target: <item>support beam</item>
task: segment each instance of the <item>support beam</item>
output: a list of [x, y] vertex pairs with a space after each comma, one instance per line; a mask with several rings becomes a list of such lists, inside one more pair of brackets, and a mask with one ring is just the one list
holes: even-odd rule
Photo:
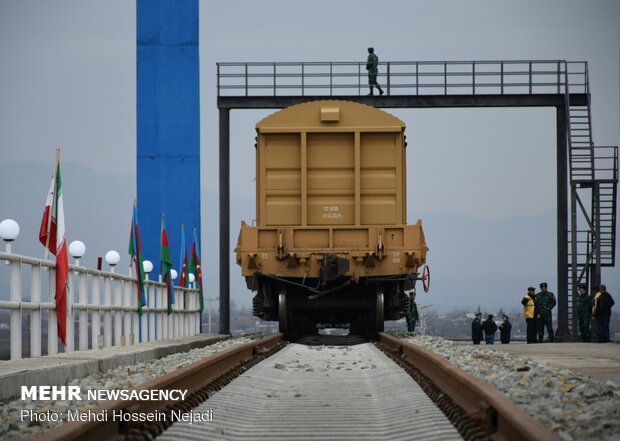
[[230, 334], [230, 229], [230, 114], [230, 110], [226, 109], [219, 109], [219, 227], [220, 233], [219, 237], [220, 289], [220, 327], [219, 334]]
[[600, 232], [601, 228], [600, 219], [600, 186], [597, 182], [593, 187], [592, 193], [593, 209], [593, 217], [594, 227], [593, 229], [595, 249], [593, 249], [595, 260], [594, 265], [593, 282], [593, 286], [600, 287], [601, 283], [601, 237]]
[[[564, 106], [565, 95], [561, 94], [516, 94], [496, 95], [491, 94], [487, 95], [405, 95], [361, 96], [353, 95], [333, 96], [329, 95], [317, 96], [218, 96], [218, 109], [278, 109], [305, 102], [317, 100], [340, 100], [353, 101], [381, 108], [453, 108], [476, 107], [527, 107]], [[587, 94], [570, 94], [570, 104], [575, 105], [587, 105]]]
[[574, 335], [577, 335], [578, 329], [578, 320], [576, 307], [577, 303], [577, 290], [579, 281], [578, 276], [578, 272], [577, 261], [578, 257], [577, 230], [577, 189], [576, 184], [571, 183], [571, 221], [570, 225], [571, 241], [571, 290], [568, 294], [572, 299], [572, 316], [571, 327]]
[[567, 115], [566, 102], [564, 105], [556, 107], [556, 127], [557, 133], [556, 137], [557, 145], [556, 164], [557, 194], [557, 288], [558, 320], [557, 336], [561, 337], [570, 335], [568, 323], [568, 297], [570, 294], [568, 291], [568, 241], [568, 195], [567, 156], [568, 148]]

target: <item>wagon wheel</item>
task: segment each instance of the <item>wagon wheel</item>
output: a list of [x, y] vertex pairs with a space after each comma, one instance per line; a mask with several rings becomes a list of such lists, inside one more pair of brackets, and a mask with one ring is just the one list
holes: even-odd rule
[[279, 331], [287, 335], [289, 331], [288, 327], [287, 294], [285, 289], [283, 289], [279, 292], [278, 299], [279, 325]]
[[425, 265], [422, 274], [421, 281], [422, 279], [423, 288], [426, 294], [430, 290], [430, 286], [431, 278], [430, 269], [428, 265]]
[[375, 328], [376, 326], [376, 332], [384, 332], [384, 294], [382, 289], [377, 291], [376, 302], [376, 323]]

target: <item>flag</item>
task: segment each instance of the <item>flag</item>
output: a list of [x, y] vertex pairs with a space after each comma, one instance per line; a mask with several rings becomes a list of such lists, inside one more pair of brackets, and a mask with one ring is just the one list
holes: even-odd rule
[[165, 229], [164, 216], [162, 213], [162, 231], [160, 257], [160, 273], [167, 287], [167, 312], [168, 314], [172, 313], [172, 306], [175, 302], [173, 285], [171, 277], [172, 261], [169, 246], [166, 230]]
[[202, 313], [204, 309], [203, 291], [202, 282], [201, 264], [199, 254], [199, 248], [196, 229], [194, 229], [193, 242], [190, 261], [188, 267], [188, 272], [195, 274], [195, 278], [199, 292], [199, 303], [200, 313]]
[[181, 225], [181, 249], [180, 260], [179, 260], [181, 267], [179, 271], [179, 287], [187, 287], [188, 285], [187, 269], [188, 265], [188, 258], [186, 250], [186, 243], [184, 229], [184, 225]]
[[145, 278], [143, 262], [140, 231], [139, 227], [136, 201], [134, 201], [133, 214], [128, 253], [132, 258], [136, 268], [136, 274], [138, 306], [138, 312], [140, 316], [143, 314], [142, 306], [146, 305], [145, 288]]
[[64, 213], [62, 189], [62, 183], [59, 158], [57, 159], [56, 166], [56, 172], [52, 179], [49, 192], [47, 198], [39, 234], [39, 238], [42, 243], [52, 254], [56, 256], [56, 277], [55, 297], [58, 331], [58, 336], [64, 346], [66, 346], [67, 307], [66, 303], [68, 275], [68, 258], [64, 217]]
[[56, 255], [56, 240], [57, 224], [55, 216], [52, 215], [52, 210], [54, 207], [56, 181], [55, 177], [52, 177], [48, 193], [43, 216], [40, 227], [39, 238], [40, 242], [54, 255]]

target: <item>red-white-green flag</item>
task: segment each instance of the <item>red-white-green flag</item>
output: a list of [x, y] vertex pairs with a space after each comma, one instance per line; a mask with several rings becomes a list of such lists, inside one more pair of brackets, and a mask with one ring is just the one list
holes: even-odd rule
[[40, 242], [54, 255], [56, 255], [56, 240], [57, 224], [56, 217], [53, 212], [54, 208], [56, 181], [54, 176], [51, 181], [44, 210], [43, 216], [40, 227], [39, 238]]
[[58, 331], [58, 336], [64, 346], [66, 346], [66, 337], [67, 307], [66, 303], [68, 274], [68, 259], [62, 189], [62, 182], [60, 168], [60, 161], [58, 160], [56, 166], [56, 170], [51, 182], [50, 189], [47, 198], [39, 234], [39, 238], [41, 242], [52, 254], [56, 256], [56, 280], [55, 297]]
[[167, 289], [167, 312], [168, 314], [172, 313], [172, 306], [175, 302], [174, 295], [174, 290], [171, 276], [172, 262], [167, 234], [165, 228], [164, 216], [162, 213], [162, 234], [161, 239], [160, 262], [160, 274], [166, 285]]

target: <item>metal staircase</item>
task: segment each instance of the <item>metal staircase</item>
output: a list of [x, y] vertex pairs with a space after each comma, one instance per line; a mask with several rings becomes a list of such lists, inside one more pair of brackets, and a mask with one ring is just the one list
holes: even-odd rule
[[591, 289], [601, 284], [601, 267], [613, 267], [615, 263], [616, 224], [618, 170], [618, 147], [595, 146], [592, 137], [592, 123], [587, 65], [581, 75], [587, 98], [587, 105], [571, 105], [569, 92], [570, 80], [576, 74], [569, 72], [570, 64], [566, 66], [566, 91], [571, 195], [571, 216], [569, 229], [568, 288], [568, 307], [569, 319], [574, 335], [578, 332], [575, 306], [578, 285], [585, 284]]

